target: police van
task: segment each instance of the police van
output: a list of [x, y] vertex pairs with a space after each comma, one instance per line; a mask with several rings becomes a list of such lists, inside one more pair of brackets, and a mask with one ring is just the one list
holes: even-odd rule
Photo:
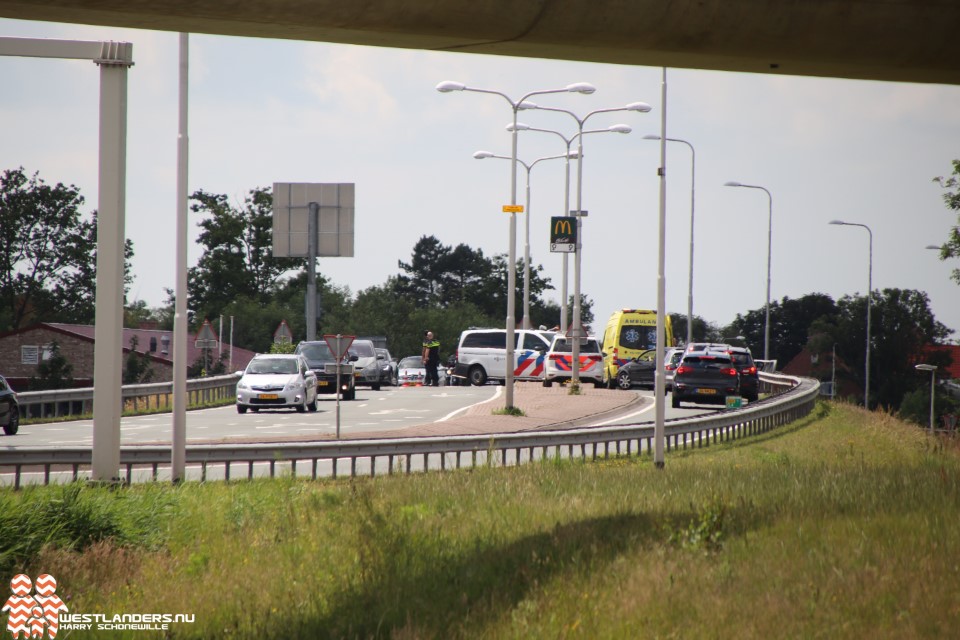
[[[618, 370], [621, 365], [636, 357], [646, 350], [656, 348], [656, 332], [657, 310], [623, 309], [613, 313], [609, 319], [604, 332], [601, 348], [604, 354], [604, 362], [602, 382], [609, 388], [614, 388]], [[672, 327], [670, 316], [665, 314], [665, 347], [672, 347], [674, 343]]]
[[[456, 353], [456, 363], [453, 374], [456, 378], [465, 379], [473, 385], [482, 385], [489, 381], [505, 381], [507, 373], [506, 338], [507, 333], [505, 329], [468, 329], [461, 333]], [[514, 361], [508, 365], [512, 368], [514, 380], [543, 380], [544, 362], [555, 333], [547, 331], [516, 329], [515, 334]]]

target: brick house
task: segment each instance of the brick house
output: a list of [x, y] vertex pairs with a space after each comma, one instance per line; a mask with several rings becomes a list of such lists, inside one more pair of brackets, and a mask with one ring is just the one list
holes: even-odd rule
[[[37, 376], [38, 366], [42, 360], [49, 358], [51, 344], [56, 341], [61, 353], [72, 367], [74, 387], [93, 387], [95, 332], [94, 326], [53, 323], [38, 323], [28, 327], [0, 334], [0, 372], [17, 391], [27, 390], [30, 379]], [[154, 374], [152, 382], [170, 382], [173, 376], [173, 332], [149, 326], [123, 329], [123, 357], [130, 353], [133, 340], [137, 342], [136, 351], [148, 357]], [[256, 353], [234, 346], [223, 345], [222, 351], [227, 371], [243, 370]], [[203, 350], [196, 347], [194, 336], [188, 336], [187, 361], [188, 367], [205, 356]], [[211, 349], [206, 355], [216, 362], [221, 349]]]

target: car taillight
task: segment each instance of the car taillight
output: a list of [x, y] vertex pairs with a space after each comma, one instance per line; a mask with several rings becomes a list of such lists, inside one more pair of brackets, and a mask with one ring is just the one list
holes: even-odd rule
[[721, 374], [732, 376], [736, 376], [737, 372], [736, 368], [730, 367], [732, 368], [727, 368], [721, 369]]
[[690, 367], [681, 365], [676, 370], [676, 375], [684, 375], [693, 371], [694, 370]]
[[757, 368], [754, 366], [752, 366], [748, 368], [743, 371], [748, 375], [756, 375], [757, 373]]
[[671, 364], [673, 363], [669, 363], [665, 365], [665, 369], [669, 371], [673, 371], [675, 369], [675, 365]]

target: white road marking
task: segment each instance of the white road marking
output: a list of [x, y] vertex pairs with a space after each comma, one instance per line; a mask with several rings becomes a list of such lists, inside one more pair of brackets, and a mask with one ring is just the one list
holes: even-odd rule
[[635, 416], [638, 416], [654, 408], [656, 404], [650, 404], [644, 408], [630, 414], [611, 419], [607, 421], [599, 423], [597, 426], [602, 426], [619, 422]]
[[451, 413], [434, 422], [443, 422], [471, 408], [471, 407], [490, 402], [499, 398], [502, 393], [503, 387], [498, 385], [493, 396], [494, 397], [466, 406]]

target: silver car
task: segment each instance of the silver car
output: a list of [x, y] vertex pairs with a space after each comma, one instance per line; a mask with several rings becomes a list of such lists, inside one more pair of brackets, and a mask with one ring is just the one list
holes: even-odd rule
[[249, 409], [256, 412], [262, 409], [292, 408], [301, 413], [308, 410], [312, 412], [317, 411], [317, 375], [310, 369], [302, 356], [294, 354], [258, 354], [251, 360], [238, 383], [236, 392], [238, 413], [243, 414]]

